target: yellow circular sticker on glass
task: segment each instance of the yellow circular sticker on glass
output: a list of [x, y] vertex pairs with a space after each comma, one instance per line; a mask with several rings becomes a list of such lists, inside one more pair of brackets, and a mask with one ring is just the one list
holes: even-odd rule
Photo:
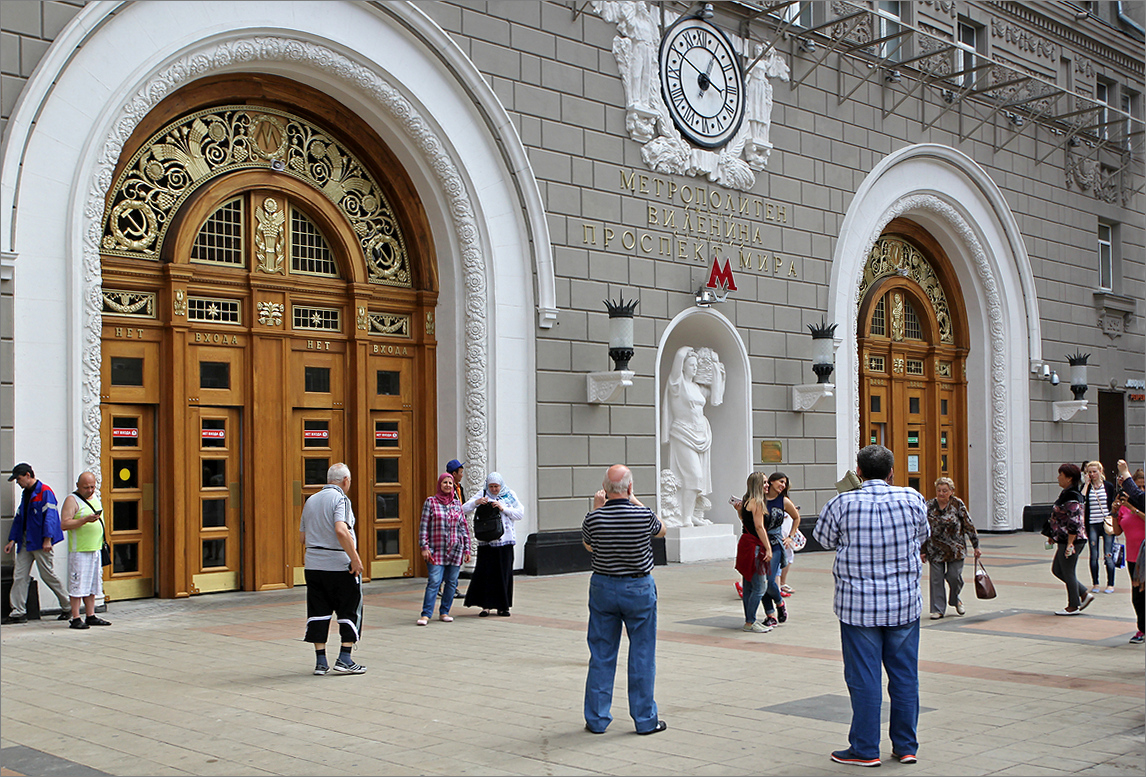
[[121, 468], [118, 473], [121, 480], [125, 481], [129, 480], [131, 476], [131, 471], [127, 468]]

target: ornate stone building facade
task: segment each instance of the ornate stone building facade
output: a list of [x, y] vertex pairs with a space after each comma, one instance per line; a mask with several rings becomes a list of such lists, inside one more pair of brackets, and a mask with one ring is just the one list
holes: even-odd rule
[[[517, 561], [525, 563], [525, 536], [576, 528], [607, 464], [624, 460], [664, 512], [727, 526], [734, 517], [723, 504], [753, 468], [787, 471], [806, 515], [818, 511], [862, 444], [879, 440], [897, 452], [897, 480], [930, 494], [935, 477], [952, 476], [982, 530], [1021, 530], [1024, 506], [1051, 500], [1056, 467], [1065, 460], [1144, 460], [1143, 14], [1136, 4], [1055, 2], [330, 2], [15, 3], [4, 6], [0, 98], [3, 139], [0, 235], [0, 462], [29, 461], [59, 492], [85, 468], [101, 472], [115, 550], [109, 596], [178, 596], [231, 588], [258, 590], [295, 585], [300, 557], [291, 536], [299, 507], [335, 460], [354, 469], [360, 540], [374, 577], [418, 575], [417, 514], [444, 460], [465, 460], [469, 490], [497, 469], [527, 506]], [[609, 374], [610, 322], [603, 300], [636, 299], [630, 374]], [[696, 481], [690, 457], [695, 450], [710, 474]], [[11, 518], [14, 494], [3, 492], [0, 513]]]

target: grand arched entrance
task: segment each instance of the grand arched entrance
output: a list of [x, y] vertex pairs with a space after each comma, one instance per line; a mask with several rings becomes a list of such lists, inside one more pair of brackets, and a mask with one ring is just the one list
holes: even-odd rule
[[191, 85], [159, 105], [136, 132], [119, 165], [108, 197], [101, 248], [102, 292], [101, 438], [104, 500], [113, 558], [105, 587], [110, 598], [285, 588], [302, 581], [302, 550], [297, 529], [304, 498], [322, 487], [329, 464], [343, 460], [351, 466], [359, 548], [370, 578], [416, 574], [419, 495], [433, 484], [436, 430], [434, 361], [436, 287], [432, 248], [420, 205], [383, 143], [333, 100], [297, 84], [265, 76], [229, 76]]
[[956, 491], [966, 499], [968, 482], [966, 420], [966, 329], [958, 284], [940, 247], [925, 231], [909, 219], [892, 220], [871, 250], [863, 275], [857, 327], [860, 374], [860, 444], [883, 444], [894, 452], [896, 484], [912, 487], [931, 497], [934, 481], [942, 475], [955, 481]]

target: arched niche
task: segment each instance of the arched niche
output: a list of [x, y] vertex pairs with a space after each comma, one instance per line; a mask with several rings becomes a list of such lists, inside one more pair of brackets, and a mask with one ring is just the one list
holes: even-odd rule
[[658, 515], [664, 515], [660, 474], [669, 462], [668, 442], [663, 423], [665, 389], [677, 350], [685, 345], [695, 348], [707, 347], [715, 351], [725, 368], [723, 398], [721, 405], [706, 404], [704, 411], [712, 430], [711, 464], [712, 490], [708, 497], [713, 507], [703, 516], [714, 523], [738, 524], [738, 520], [727, 504], [729, 495], [743, 495], [745, 480], [753, 465], [752, 449], [751, 371], [746, 347], [732, 322], [722, 314], [710, 308], [694, 307], [681, 312], [668, 325], [659, 343], [656, 364], [656, 430]]

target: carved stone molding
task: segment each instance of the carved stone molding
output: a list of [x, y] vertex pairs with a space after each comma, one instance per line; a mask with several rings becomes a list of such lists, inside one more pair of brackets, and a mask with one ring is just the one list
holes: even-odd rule
[[991, 31], [993, 37], [1003, 38], [1006, 42], [1013, 45], [1021, 52], [1030, 53], [1055, 61], [1057, 60], [1058, 46], [1052, 42], [1042, 37], [1034, 35], [1028, 30], [1017, 25], [1009, 24], [997, 18], [992, 17], [991, 22]]
[[472, 491], [480, 488], [480, 474], [487, 471], [489, 437], [488, 422], [486, 272], [474, 209], [463, 179], [448, 152], [448, 146], [398, 89], [378, 76], [378, 72], [324, 46], [290, 37], [256, 36], [203, 45], [152, 74], [123, 105], [109, 124], [111, 131], [96, 162], [86, 199], [82, 265], [84, 292], [82, 402], [84, 469], [100, 472], [100, 386], [102, 313], [101, 260], [102, 218], [115, 167], [130, 136], [149, 111], [167, 95], [189, 82], [237, 65], [252, 69], [259, 63], [279, 63], [290, 69], [311, 69], [337, 78], [352, 92], [369, 97], [413, 143], [440, 186], [461, 249], [464, 368], [464, 455], [470, 475], [467, 484]]
[[1088, 409], [1088, 403], [1086, 399], [1080, 400], [1072, 400], [1052, 402], [1052, 418], [1054, 422], [1068, 421], [1072, 419], [1079, 413]]
[[[990, 267], [986, 252], [972, 227], [956, 209], [936, 196], [920, 194], [901, 199], [874, 221], [863, 253], [868, 256], [887, 225], [896, 218], [916, 211], [930, 211], [952, 226], [958, 238], [967, 250], [986, 302], [988, 333], [990, 353], [987, 413], [990, 428], [988, 452], [991, 476], [991, 529], [1005, 530], [1011, 527], [1008, 496], [1011, 489], [1008, 466], [1010, 431], [1008, 415], [1008, 396], [1005, 332], [1002, 302], [997, 282]], [[854, 411], [859, 418], [859, 369], [851, 375]], [[855, 338], [860, 298], [857, 285], [857, 295], [853, 302], [853, 314], [850, 319], [850, 337]], [[854, 441], [858, 450], [859, 430], [857, 426]]]
[[815, 406], [820, 400], [834, 395], [834, 384], [827, 383], [793, 385], [791, 389], [791, 403], [793, 412], [805, 412]]
[[635, 375], [634, 371], [618, 371], [595, 372], [587, 374], [587, 386], [588, 402], [593, 404], [608, 402], [615, 398], [623, 388], [632, 386], [632, 380]]
[[[712, 150], [697, 148], [688, 143], [677, 129], [663, 100], [659, 83], [657, 53], [661, 37], [660, 14], [644, 0], [594, 0], [591, 10], [606, 21], [616, 24], [618, 32], [612, 47], [626, 95], [626, 128], [631, 138], [642, 145], [641, 156], [648, 168], [659, 173], [704, 176], [710, 181], [732, 189], [748, 191], [755, 185], [755, 173], [764, 170], [773, 147], [769, 139], [773, 98], [771, 79], [789, 80], [789, 66], [775, 49], [745, 73], [745, 113], [741, 127], [724, 147]], [[764, 48], [760, 43], [751, 51], [745, 51], [745, 43], [736, 35], [729, 37], [740, 56], [753, 61]]]

